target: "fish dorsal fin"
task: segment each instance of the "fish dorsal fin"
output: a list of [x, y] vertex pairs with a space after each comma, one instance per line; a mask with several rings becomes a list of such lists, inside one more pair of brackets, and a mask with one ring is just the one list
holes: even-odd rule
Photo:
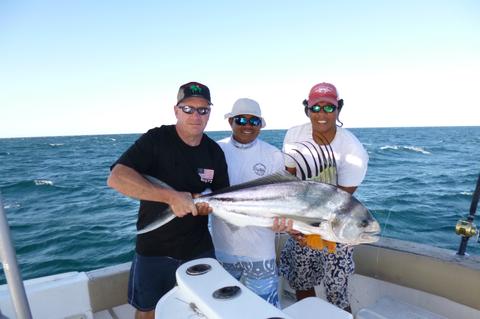
[[224, 188], [204, 195], [205, 196], [211, 196], [220, 194], [239, 190], [253, 187], [274, 184], [279, 183], [299, 181], [301, 180], [299, 178], [291, 174], [287, 170], [282, 170], [282, 171], [263, 177], [247, 182]]

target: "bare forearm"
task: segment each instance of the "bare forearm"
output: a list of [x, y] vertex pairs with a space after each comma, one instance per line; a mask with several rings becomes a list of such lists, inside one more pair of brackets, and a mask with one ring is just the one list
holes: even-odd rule
[[[191, 194], [187, 192], [179, 192], [169, 189], [163, 188], [154, 184], [147, 180], [140, 174], [136, 171], [122, 164], [117, 164], [112, 170], [107, 182], [108, 185], [123, 194], [130, 197], [137, 199], [161, 202], [166, 203], [170, 206], [174, 214], [178, 217], [182, 217], [189, 214], [197, 215], [197, 208], [193, 202]], [[208, 205], [200, 205], [201, 212], [207, 214], [211, 210]]]
[[137, 199], [155, 201], [159, 202], [170, 203], [172, 191], [167, 189], [161, 188], [151, 183], [137, 172], [131, 168], [121, 164], [117, 164], [112, 170], [107, 182], [108, 186], [127, 196]]

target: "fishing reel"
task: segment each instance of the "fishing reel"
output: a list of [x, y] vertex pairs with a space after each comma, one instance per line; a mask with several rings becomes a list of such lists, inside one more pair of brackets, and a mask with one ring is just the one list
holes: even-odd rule
[[472, 237], [478, 235], [478, 230], [476, 225], [470, 221], [469, 221], [465, 219], [460, 219], [455, 226], [455, 233], [457, 233], [457, 235], [468, 237]]
[[480, 200], [480, 175], [479, 175], [476, 186], [475, 190], [474, 190], [469, 214], [466, 219], [460, 219], [457, 223], [455, 229], [456, 233], [461, 236], [461, 242], [457, 254], [461, 256], [465, 255], [468, 239], [469, 241], [470, 237], [477, 236], [476, 240], [479, 242], [479, 232], [475, 224], [473, 223], [477, 208], [477, 206]]
[[457, 223], [455, 229], [456, 234], [462, 236], [467, 237], [471, 237], [478, 236], [479, 232], [476, 225], [471, 221], [464, 219], [460, 219]]

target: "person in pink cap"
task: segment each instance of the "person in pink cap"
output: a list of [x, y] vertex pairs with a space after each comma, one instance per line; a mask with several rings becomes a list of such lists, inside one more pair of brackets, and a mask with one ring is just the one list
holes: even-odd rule
[[[305, 124], [293, 127], [288, 130], [284, 139], [283, 147], [286, 170], [304, 180], [315, 180], [335, 185], [344, 190], [353, 194], [365, 177], [368, 163], [368, 154], [357, 138], [347, 129], [342, 128], [343, 123], [338, 119], [343, 106], [343, 100], [339, 99], [337, 89], [331, 83], [319, 83], [312, 87], [307, 100], [303, 102], [305, 113], [310, 121]], [[336, 244], [335, 252], [331, 252], [327, 248], [315, 249], [303, 244], [302, 240], [295, 240], [302, 236], [296, 235], [288, 239], [281, 253], [279, 272], [287, 279], [292, 288], [296, 290], [296, 295], [298, 300], [315, 295], [314, 286], [323, 283], [327, 299], [330, 303], [351, 312], [347, 291], [349, 278], [354, 273], [354, 264], [352, 256], [353, 247], [349, 247], [341, 244]]]

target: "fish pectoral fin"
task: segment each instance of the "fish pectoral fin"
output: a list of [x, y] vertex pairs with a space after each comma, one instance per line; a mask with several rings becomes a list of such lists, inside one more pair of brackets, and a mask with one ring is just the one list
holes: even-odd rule
[[335, 242], [336, 237], [333, 234], [329, 226], [327, 221], [318, 223], [306, 224], [308, 223], [298, 221], [294, 221], [293, 225], [293, 229], [298, 231], [305, 235], [319, 235], [324, 241]]
[[137, 235], [143, 234], [154, 230], [166, 224], [175, 218], [175, 216], [173, 212], [169, 206], [168, 208], [161, 212], [157, 218], [152, 222], [141, 229], [137, 230]]
[[301, 221], [294, 220], [293, 223], [292, 228], [302, 233], [303, 234], [308, 235], [315, 234], [319, 234], [317, 226], [313, 226]]

